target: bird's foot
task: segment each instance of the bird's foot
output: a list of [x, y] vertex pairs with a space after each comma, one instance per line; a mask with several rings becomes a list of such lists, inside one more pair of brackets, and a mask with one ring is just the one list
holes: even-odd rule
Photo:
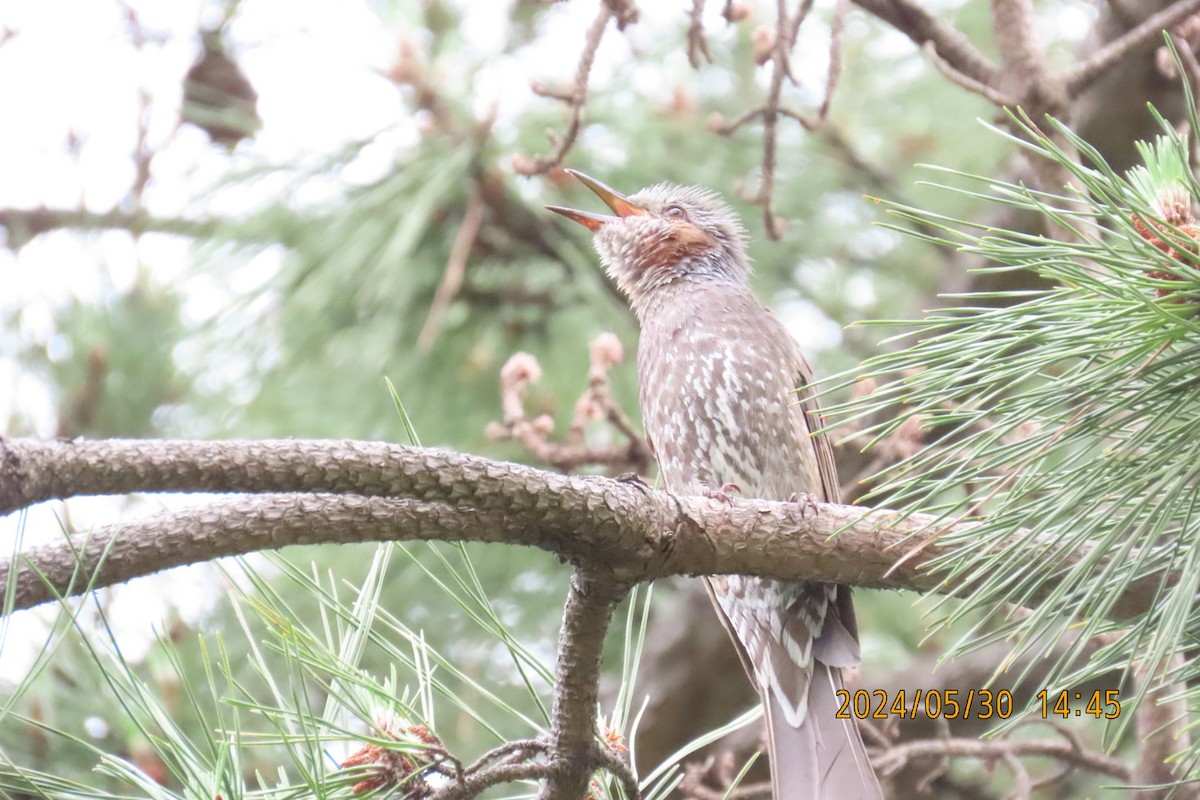
[[806, 492], [792, 493], [787, 502], [801, 505], [800, 512], [803, 519], [810, 508], [815, 516], [819, 511], [818, 498], [813, 494]]
[[736, 492], [741, 495], [741, 489], [737, 484], [729, 483], [725, 483], [716, 489], [707, 489], [702, 492], [704, 497], [722, 502], [728, 505], [732, 505], [732, 499], [729, 493]]
[[631, 485], [639, 490], [645, 495], [650, 491], [651, 487], [637, 472], [629, 471], [618, 475], [613, 479], [618, 482]]

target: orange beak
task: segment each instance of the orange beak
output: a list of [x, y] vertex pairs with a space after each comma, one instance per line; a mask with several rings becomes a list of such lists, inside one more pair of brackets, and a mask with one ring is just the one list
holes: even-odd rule
[[590, 189], [613, 211], [616, 216], [592, 213], [556, 206], [546, 206], [547, 209], [583, 225], [594, 232], [609, 222], [629, 216], [647, 214], [646, 210], [632, 202], [625, 196], [599, 181], [576, 170], [568, 169], [566, 171], [574, 176]]

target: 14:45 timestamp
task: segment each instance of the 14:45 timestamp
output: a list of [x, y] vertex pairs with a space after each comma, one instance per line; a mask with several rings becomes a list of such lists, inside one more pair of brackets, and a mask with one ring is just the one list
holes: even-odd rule
[[1087, 715], [1097, 718], [1113, 719], [1119, 716], [1121, 709], [1117, 690], [1096, 690], [1089, 693], [1073, 692], [1067, 690], [1051, 693], [1043, 689], [1036, 696], [1041, 704], [1041, 715], [1044, 720], [1053, 714], [1065, 718]]

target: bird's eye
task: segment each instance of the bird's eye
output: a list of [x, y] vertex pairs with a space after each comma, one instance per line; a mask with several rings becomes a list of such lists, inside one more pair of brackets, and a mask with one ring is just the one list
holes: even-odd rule
[[664, 215], [669, 218], [676, 219], [686, 219], [687, 214], [684, 208], [678, 205], [669, 205], [664, 210]]

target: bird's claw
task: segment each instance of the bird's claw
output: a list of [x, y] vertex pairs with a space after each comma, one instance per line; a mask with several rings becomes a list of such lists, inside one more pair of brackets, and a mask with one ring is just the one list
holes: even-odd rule
[[811, 509], [814, 515], [819, 514], [820, 509], [818, 503], [820, 502], [816, 496], [808, 492], [801, 492], [797, 493], [792, 493], [788, 499], [789, 503], [799, 504], [801, 506], [800, 511], [802, 518], [806, 516], [808, 510]]
[[645, 493], [651, 488], [647, 482], [643, 479], [639, 473], [632, 471], [618, 474], [614, 479], [618, 482], [632, 485]]
[[706, 489], [703, 493], [704, 497], [722, 502], [728, 505], [732, 505], [732, 499], [729, 492], [736, 492], [741, 495], [741, 489], [737, 484], [731, 483], [725, 483], [716, 489]]
[[676, 543], [676, 537], [673, 531], [668, 530], [664, 530], [657, 535], [657, 538], [649, 543], [656, 548], [658, 552], [664, 555], [668, 555], [674, 550]]

